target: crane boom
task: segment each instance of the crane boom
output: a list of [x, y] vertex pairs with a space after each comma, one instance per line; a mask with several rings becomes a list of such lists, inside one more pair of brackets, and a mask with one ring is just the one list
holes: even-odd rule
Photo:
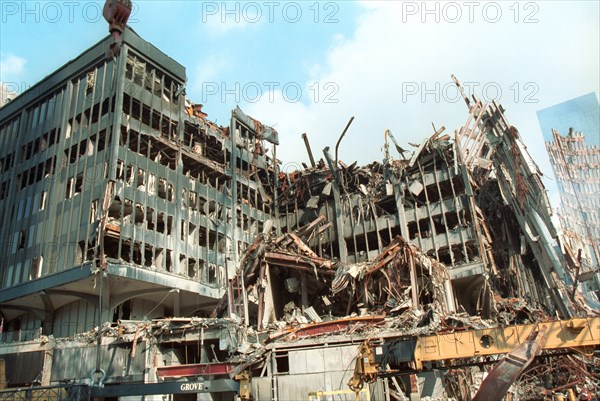
[[[482, 329], [457, 331], [450, 333], [433, 334], [414, 338], [385, 338], [383, 343], [374, 344], [368, 340], [360, 345], [353, 377], [348, 384], [351, 389], [358, 391], [363, 388], [363, 383], [372, 383], [378, 376], [391, 376], [424, 371], [424, 362], [449, 361], [462, 358], [471, 358], [507, 354], [492, 371], [480, 389], [484, 391], [478, 400], [490, 400], [490, 393], [495, 396], [508, 389], [538, 354], [545, 350], [573, 349], [584, 352], [600, 349], [600, 317], [585, 317], [565, 320]], [[406, 356], [407, 343], [414, 346], [409, 362], [413, 370], [408, 372], [389, 369], [384, 355], [397, 353]]]

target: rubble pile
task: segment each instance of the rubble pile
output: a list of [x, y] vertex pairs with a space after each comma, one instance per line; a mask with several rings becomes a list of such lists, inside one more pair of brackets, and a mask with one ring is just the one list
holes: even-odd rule
[[[280, 216], [279, 228], [265, 230], [245, 251], [229, 290], [212, 314], [223, 317], [228, 310], [234, 318], [246, 322], [248, 331], [265, 340], [249, 357], [256, 369], [264, 369], [269, 349], [278, 344], [310, 338], [321, 341], [330, 336], [373, 338], [389, 335], [418, 336], [545, 322], [558, 318], [593, 315], [593, 310], [567, 296], [573, 273], [558, 258], [550, 242], [557, 236], [550, 219], [550, 207], [538, 171], [515, 129], [507, 121], [499, 104], [485, 104], [476, 98], [466, 100], [471, 114], [465, 126], [456, 132], [454, 140], [441, 128], [421, 143], [410, 157], [396, 144], [401, 160], [391, 158], [387, 140], [394, 137], [387, 130], [384, 160], [363, 167], [332, 158], [327, 147], [317, 163], [308, 149], [312, 165], [304, 170], [278, 174], [277, 203]], [[472, 371], [474, 365], [487, 372], [495, 359], [476, 356], [444, 362], [446, 398], [471, 399], [484, 378]], [[549, 394], [564, 387], [577, 375], [555, 372], [551, 379], [541, 380], [540, 368], [552, 369], [539, 362], [511, 387], [511, 399], [544, 399], [532, 394]], [[574, 384], [598, 388], [598, 377], [592, 375], [582, 357], [568, 356], [560, 360], [585, 374]], [[399, 400], [409, 390], [397, 380], [393, 386]]]
[[536, 400], [544, 397], [550, 397], [557, 393], [566, 393], [568, 388], [575, 388], [579, 396], [579, 400], [591, 400], [596, 396], [600, 387], [600, 372], [598, 368], [597, 359], [586, 355], [560, 355], [555, 357], [541, 358], [515, 383], [511, 392], [518, 400]]

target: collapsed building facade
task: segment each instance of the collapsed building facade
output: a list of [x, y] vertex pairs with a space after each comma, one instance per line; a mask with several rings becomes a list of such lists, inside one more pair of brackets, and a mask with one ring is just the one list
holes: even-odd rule
[[600, 299], [600, 149], [596, 145], [585, 145], [585, 138], [583, 134], [571, 130], [567, 135], [563, 136], [557, 131], [553, 130], [554, 141], [547, 141], [546, 146], [559, 188], [561, 200], [559, 215], [560, 225], [563, 229], [564, 246], [577, 271], [576, 278], [582, 285], [585, 292], [590, 294], [597, 303]]
[[[597, 342], [596, 322], [573, 286], [574, 270], [557, 252], [549, 204], [537, 168], [500, 105], [466, 97], [467, 123], [451, 135], [438, 129], [411, 152], [389, 150], [390, 131], [382, 137], [386, 151], [382, 161], [363, 166], [346, 162], [327, 148], [316, 159], [305, 136], [310, 168], [284, 174], [276, 155], [278, 133], [236, 108], [227, 127], [213, 124], [199, 106], [185, 98], [185, 68], [127, 29], [119, 56], [106, 59], [110, 36], [0, 109], [0, 233], [2, 245], [0, 308], [3, 320], [0, 348], [7, 387], [42, 385], [46, 399], [131, 397], [228, 400], [236, 398], [261, 400], [348, 399], [404, 400], [408, 395], [469, 399], [479, 375], [470, 368], [495, 361], [483, 356], [504, 353], [525, 341], [525, 331], [500, 347], [499, 328], [582, 316], [578, 327], [560, 338], [589, 346]], [[577, 376], [582, 389], [599, 383], [584, 361], [569, 355], [574, 376], [561, 377], [557, 368], [544, 383], [549, 392]], [[386, 353], [377, 353], [378, 373], [355, 367], [358, 345], [370, 339]], [[427, 351], [426, 342], [439, 342], [442, 335], [473, 335], [469, 349]], [[517, 387], [513, 395], [527, 395]]]

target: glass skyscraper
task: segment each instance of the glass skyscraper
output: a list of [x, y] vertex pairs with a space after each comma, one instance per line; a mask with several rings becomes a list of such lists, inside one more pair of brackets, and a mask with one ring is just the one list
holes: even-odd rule
[[545, 142], [554, 140], [552, 129], [554, 129], [565, 135], [569, 132], [569, 128], [573, 128], [574, 131], [581, 132], [585, 135], [585, 145], [600, 145], [600, 109], [597, 96], [594, 92], [584, 95], [538, 111], [537, 116]]

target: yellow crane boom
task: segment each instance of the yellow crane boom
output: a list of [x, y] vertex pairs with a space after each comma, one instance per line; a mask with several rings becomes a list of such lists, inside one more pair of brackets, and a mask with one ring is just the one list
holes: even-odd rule
[[600, 317], [576, 318], [566, 320], [560, 320], [541, 323], [510, 326], [478, 330], [470, 330], [419, 337], [415, 348], [414, 361], [416, 370], [421, 370], [424, 362], [473, 357], [508, 353], [524, 343], [537, 324], [540, 330], [545, 329], [545, 343], [543, 350], [575, 348], [581, 350], [600, 346]]
[[[468, 330], [422, 336], [406, 341], [415, 344], [411, 363], [413, 371], [423, 371], [423, 363], [502, 354], [510, 354], [500, 362], [495, 375], [506, 379], [506, 383], [495, 383], [493, 378], [488, 381], [487, 387], [496, 387], [501, 384], [503, 388], [518, 377], [536, 355], [545, 350], [571, 349], [587, 354], [600, 347], [600, 317], [586, 317], [537, 323], [472, 330]], [[387, 370], [383, 348], [388, 344], [374, 344], [367, 339], [359, 347], [354, 374], [348, 383], [349, 387], [357, 393], [362, 389], [364, 383], [373, 383], [379, 375], [403, 374], [399, 371]], [[400, 343], [392, 340], [389, 347], [393, 350]]]

